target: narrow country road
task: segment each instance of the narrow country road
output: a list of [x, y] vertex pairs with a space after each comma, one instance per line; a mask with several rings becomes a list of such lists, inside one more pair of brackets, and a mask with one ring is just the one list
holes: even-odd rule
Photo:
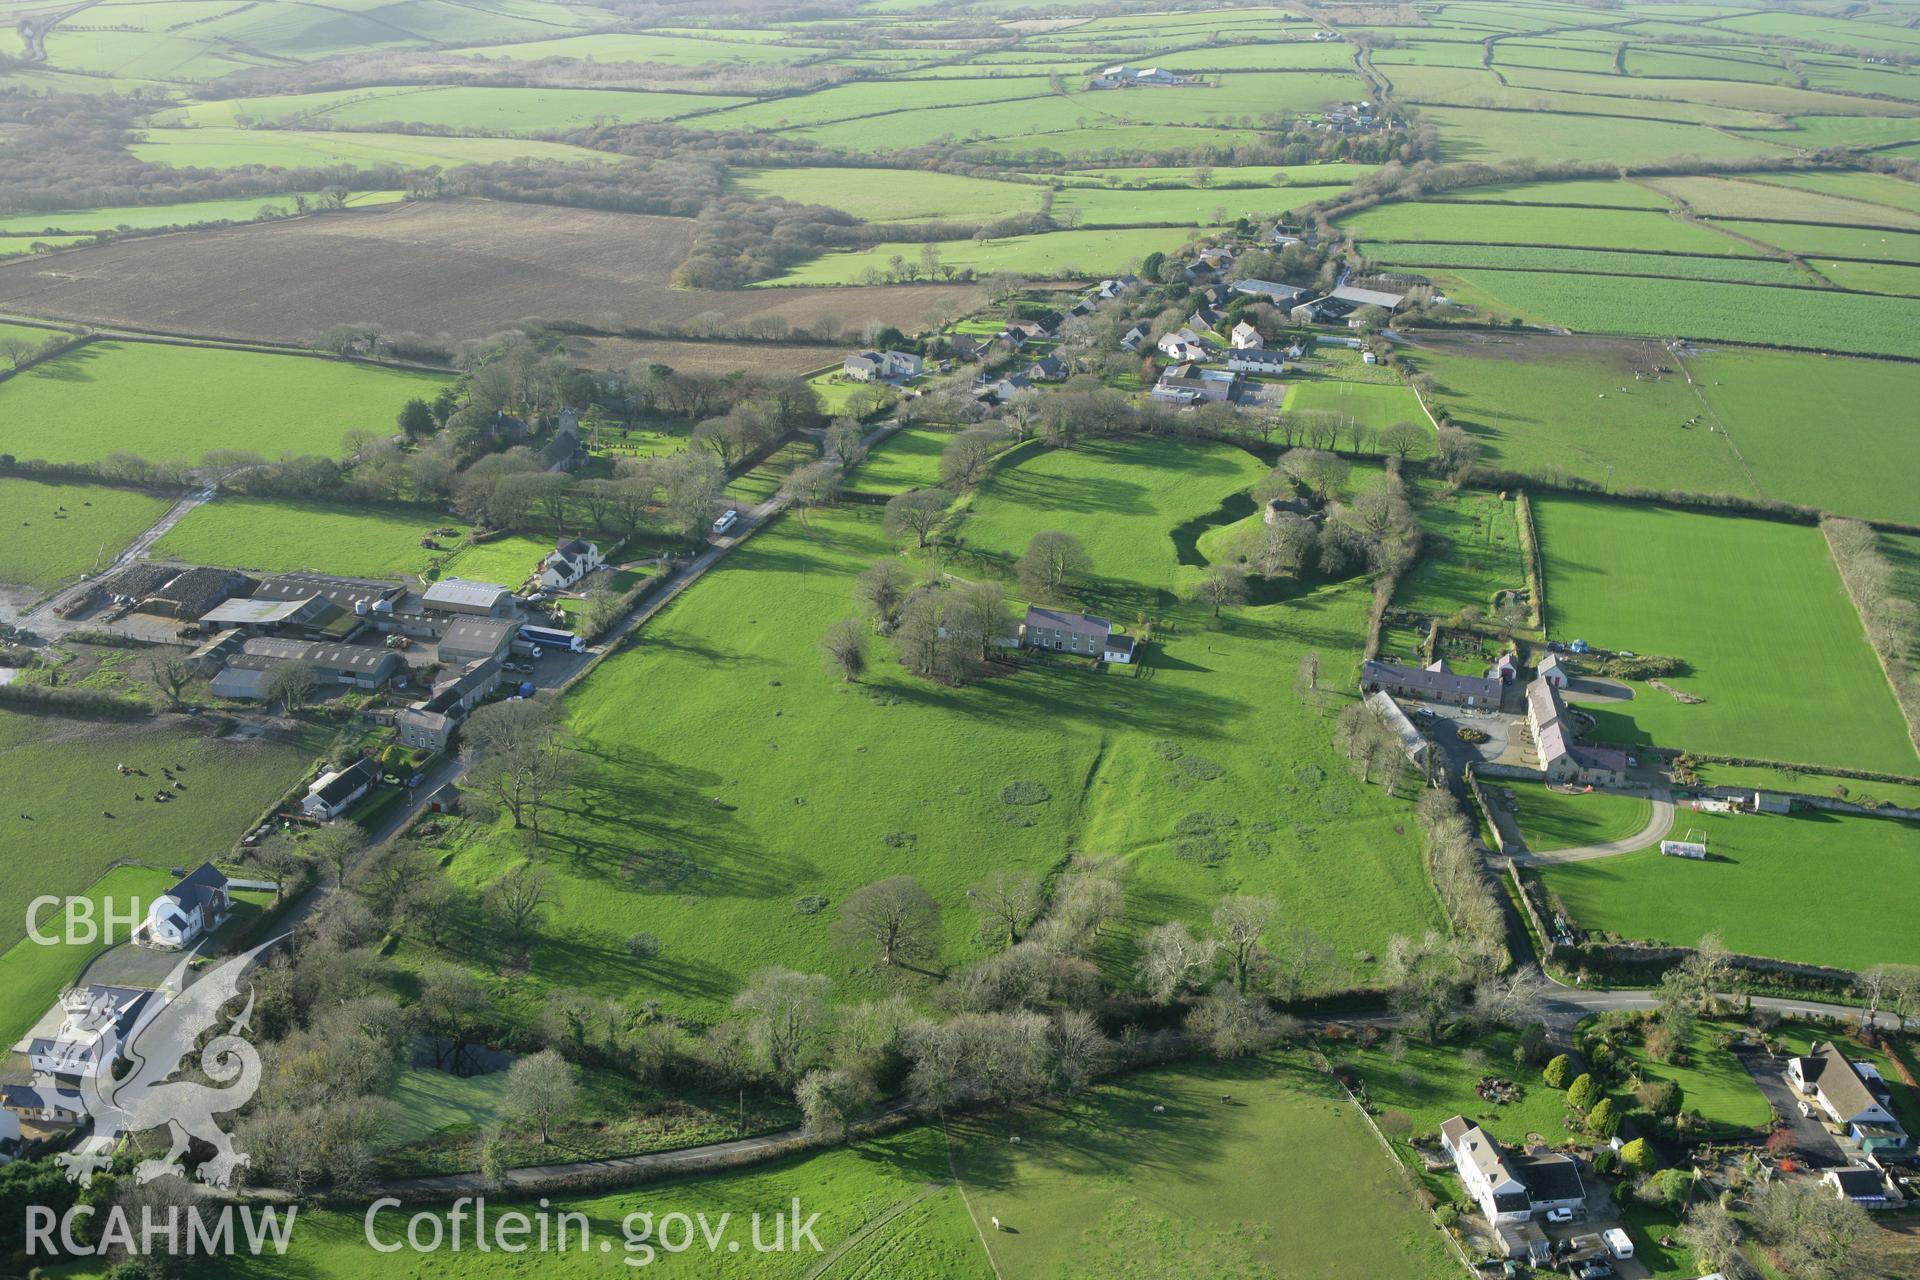
[[1669, 791], [1656, 788], [1649, 795], [1652, 811], [1648, 821], [1640, 831], [1631, 836], [1611, 841], [1551, 851], [1519, 853], [1512, 855], [1515, 862], [1523, 866], [1536, 866], [1587, 861], [1645, 849], [1664, 836], [1671, 828], [1675, 811], [1672, 795]]

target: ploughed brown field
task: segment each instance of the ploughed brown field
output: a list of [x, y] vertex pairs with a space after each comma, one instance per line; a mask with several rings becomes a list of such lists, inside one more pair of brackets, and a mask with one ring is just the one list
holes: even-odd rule
[[773, 375], [806, 373], [841, 363], [848, 353], [844, 345], [757, 342], [749, 340], [663, 340], [576, 336], [566, 339], [565, 349], [581, 367], [596, 370], [623, 369], [639, 363], [660, 363], [689, 373], [720, 374], [742, 370]]
[[807, 328], [829, 319], [844, 329], [872, 320], [916, 330], [936, 305], [962, 310], [975, 305], [979, 290], [969, 285], [702, 291], [675, 290], [667, 282], [691, 243], [692, 220], [485, 201], [426, 201], [202, 232], [144, 237], [0, 266], [0, 311], [196, 335], [305, 342], [335, 324], [372, 323], [392, 330], [477, 338], [522, 318], [576, 319], [604, 327], [682, 325], [709, 312], [735, 323], [767, 314]]

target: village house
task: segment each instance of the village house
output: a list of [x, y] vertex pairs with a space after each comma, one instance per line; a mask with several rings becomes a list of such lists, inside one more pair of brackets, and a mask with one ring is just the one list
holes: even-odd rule
[[1211, 305], [1201, 305], [1189, 316], [1187, 323], [1188, 327], [1196, 331], [1206, 330], [1210, 331], [1215, 329], [1220, 321], [1225, 318], [1224, 312]]
[[1618, 788], [1626, 783], [1626, 752], [1620, 749], [1583, 746], [1576, 742], [1577, 732], [1567, 713], [1558, 689], [1543, 678], [1536, 678], [1526, 689], [1527, 715], [1541, 770], [1550, 783]]
[[1256, 349], [1264, 347], [1264, 337], [1257, 328], [1247, 321], [1242, 320], [1236, 323], [1231, 330], [1230, 338], [1232, 347], [1237, 350]]
[[1065, 362], [1056, 356], [1049, 356], [1028, 366], [1022, 371], [1026, 379], [1031, 382], [1057, 382], [1066, 380], [1069, 374], [1069, 369]]
[[1119, 340], [1119, 345], [1125, 350], [1132, 353], [1138, 353], [1146, 342], [1149, 335], [1149, 329], [1144, 325], [1136, 324], [1125, 333]]
[[1537, 678], [1543, 680], [1556, 689], [1564, 689], [1569, 681], [1569, 677], [1557, 653], [1549, 652], [1538, 661], [1536, 669]]
[[1468, 676], [1452, 672], [1444, 659], [1438, 659], [1424, 668], [1414, 668], [1373, 660], [1364, 661], [1361, 676], [1361, 689], [1367, 693], [1383, 691], [1396, 698], [1472, 707], [1499, 707], [1504, 685], [1496, 679]]
[[1452, 1160], [1461, 1181], [1487, 1221], [1500, 1233], [1510, 1256], [1532, 1256], [1537, 1263], [1546, 1259], [1546, 1241], [1533, 1220], [1559, 1210], [1584, 1211], [1585, 1190], [1576, 1161], [1560, 1154], [1509, 1154], [1485, 1131], [1457, 1114], [1443, 1122], [1440, 1132], [1442, 1148]]
[[1286, 373], [1288, 368], [1287, 360], [1282, 352], [1261, 347], [1236, 349], [1228, 354], [1227, 369], [1235, 373], [1278, 375]]
[[976, 335], [968, 334], [949, 334], [943, 336], [941, 340], [946, 350], [953, 358], [970, 362], [979, 359], [988, 343]]
[[1162, 336], [1157, 345], [1161, 352], [1177, 362], [1183, 363], [1206, 359], [1211, 353], [1211, 346], [1191, 328], [1183, 328]]
[[1099, 658], [1106, 662], [1129, 663], [1133, 661], [1135, 645], [1132, 637], [1114, 635], [1112, 623], [1105, 619], [1081, 614], [1029, 606], [1022, 626], [1021, 642], [1024, 646]]
[[1044, 323], [1037, 321], [1016, 321], [1010, 323], [1002, 330], [1001, 337], [1006, 340], [1013, 349], [1018, 350], [1029, 342], [1051, 340], [1055, 335], [1052, 329]]
[[133, 944], [161, 949], [179, 949], [190, 945], [225, 922], [232, 908], [228, 878], [209, 862], [203, 862], [150, 904], [146, 919], [136, 928], [131, 938]]
[[398, 740], [408, 747], [439, 751], [446, 749], [454, 732], [472, 710], [496, 688], [502, 679], [502, 665], [497, 659], [487, 658], [469, 663], [462, 671], [435, 684], [428, 698], [413, 703], [395, 715], [394, 724]]
[[981, 402], [991, 404], [1005, 404], [1021, 391], [1031, 386], [1031, 380], [1024, 372], [991, 379], [982, 374], [973, 387], [973, 396]]
[[347, 810], [378, 781], [379, 770], [370, 759], [362, 758], [343, 769], [327, 772], [313, 782], [301, 804], [301, 810], [307, 817], [320, 821], [331, 821]]
[[1107, 301], [1118, 297], [1126, 291], [1139, 285], [1139, 276], [1128, 274], [1120, 277], [1103, 280], [1098, 284], [1093, 296], [1102, 301]]
[[1850, 1062], [1832, 1042], [1812, 1045], [1808, 1055], [1791, 1058], [1785, 1075], [1795, 1090], [1848, 1136], [1865, 1154], [1905, 1152], [1911, 1139], [1890, 1110], [1891, 1096], [1883, 1078], [1871, 1064]]
[[843, 374], [860, 381], [888, 381], [907, 380], [920, 376], [923, 368], [922, 358], [916, 354], [894, 350], [884, 352], [866, 351], [846, 358], [843, 364]]
[[554, 550], [539, 563], [536, 580], [543, 589], [553, 590], [571, 588], [592, 572], [604, 566], [604, 558], [596, 543], [578, 538], [560, 541]]
[[25, 1050], [29, 1065], [36, 1076], [51, 1076], [65, 1085], [110, 1070], [121, 1055], [127, 1037], [149, 1001], [158, 997], [154, 991], [121, 986], [91, 985], [69, 989], [61, 995], [58, 1008], [63, 1016], [60, 1025], [51, 1036], [31, 1036]]

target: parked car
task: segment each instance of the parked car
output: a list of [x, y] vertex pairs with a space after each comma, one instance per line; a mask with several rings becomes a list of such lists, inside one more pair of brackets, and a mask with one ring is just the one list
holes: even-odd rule
[[1573, 1210], [1569, 1207], [1561, 1207], [1549, 1211], [1546, 1217], [1547, 1222], [1556, 1224], [1570, 1222], [1574, 1215]]
[[722, 535], [729, 531], [738, 521], [738, 511], [730, 509], [714, 521], [712, 528], [715, 535]]

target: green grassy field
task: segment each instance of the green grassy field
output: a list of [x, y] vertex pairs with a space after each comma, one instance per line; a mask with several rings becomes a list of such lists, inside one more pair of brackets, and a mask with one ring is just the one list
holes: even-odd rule
[[1418, 491], [1418, 519], [1427, 536], [1419, 561], [1403, 577], [1394, 602], [1401, 607], [1442, 616], [1454, 615], [1465, 606], [1475, 606], [1491, 616], [1496, 592], [1527, 589], [1525, 559], [1520, 547], [1515, 501], [1492, 492], [1464, 489], [1448, 495], [1438, 485], [1422, 485]]
[[1347, 190], [1346, 183], [1326, 186], [1258, 186], [1225, 188], [1205, 187], [1183, 190], [1138, 190], [1122, 188], [1072, 187], [1061, 190], [1053, 205], [1056, 218], [1078, 217], [1085, 227], [1155, 224], [1220, 225], [1238, 218], [1285, 214], [1313, 202], [1331, 198]]
[[[407, 578], [423, 572], [429, 560], [444, 553], [421, 548], [421, 537], [450, 522], [446, 516], [358, 506], [225, 496], [192, 511], [154, 545], [155, 557], [274, 573], [298, 571], [324, 572], [352, 577]], [[445, 547], [458, 539], [436, 538]]]
[[1650, 686], [1638, 685], [1632, 702], [1590, 706], [1600, 741], [1692, 749], [1767, 759], [1847, 765], [1896, 772], [1914, 772], [1917, 759], [1896, 706], [1817, 530], [1805, 526], [1555, 496], [1534, 501], [1553, 637], [1682, 658], [1691, 669], [1668, 683], [1705, 701], [1686, 705]]
[[1609, 274], [1718, 280], [1746, 283], [1805, 285], [1816, 283], [1811, 275], [1788, 261], [1747, 257], [1681, 255], [1503, 245], [1493, 246], [1369, 241], [1363, 247], [1368, 258], [1383, 264], [1427, 269], [1491, 267], [1585, 274]]
[[[1423, 121], [1434, 125], [1439, 133], [1441, 158], [1449, 162], [1487, 162], [1515, 158], [1550, 159], [1569, 156], [1627, 164], [1641, 164], [1686, 155], [1715, 161], [1787, 154], [1783, 146], [1825, 145], [1802, 140], [1801, 134], [1752, 132], [1739, 136], [1691, 124], [1530, 111], [1510, 111], [1452, 107], [1426, 107], [1421, 111]], [[1905, 136], [1920, 138], [1920, 130], [1908, 130]]]
[[1651, 803], [1644, 797], [1604, 793], [1566, 794], [1539, 784], [1522, 782], [1509, 787], [1513, 800], [1512, 810], [1530, 851], [1545, 852], [1626, 839], [1644, 830], [1651, 815]]
[[[47, 945], [25, 936], [24, 899], [20, 923], [14, 934], [19, 939], [0, 956], [0, 1046], [11, 1048], [48, 1010], [60, 994], [107, 945], [102, 941], [68, 942], [70, 921], [76, 939], [84, 933], [83, 916], [51, 906], [39, 914], [36, 923], [42, 935], [61, 940]], [[74, 891], [74, 897], [83, 897], [93, 902], [92, 922], [103, 927], [109, 907], [121, 919], [137, 911], [144, 913], [147, 905], [177, 880], [164, 868], [129, 865], [114, 868], [89, 885]], [[127, 928], [117, 924], [111, 941], [125, 942]]]
[[376, 129], [389, 125], [424, 126], [495, 137], [559, 132], [599, 121], [622, 123], [663, 120], [690, 113], [736, 105], [749, 99], [707, 94], [532, 87], [432, 86], [346, 90], [208, 102], [167, 112], [153, 119], [156, 126], [257, 127], [263, 124], [338, 130]]
[[882, 448], [869, 455], [852, 474], [848, 483], [850, 488], [864, 492], [891, 493], [939, 484], [939, 456], [952, 438], [952, 431], [935, 428], [916, 427], [904, 429], [889, 437]]
[[337, 456], [345, 433], [358, 428], [389, 432], [399, 408], [411, 397], [430, 397], [448, 380], [440, 376], [309, 358], [159, 344], [101, 341], [89, 343], [0, 384], [0, 449], [25, 458], [92, 462], [118, 450], [130, 451], [151, 460], [196, 459], [210, 449], [251, 449], [273, 458], [286, 451]]
[[175, 167], [235, 168], [256, 165], [272, 168], [375, 167], [451, 167], [519, 158], [602, 163], [610, 161], [607, 153], [546, 141], [351, 132], [260, 130], [208, 126], [191, 128], [150, 128], [128, 148], [140, 160]]
[[[0, 235], [13, 236], [50, 232], [68, 233], [109, 232], [120, 228], [147, 229], [229, 221], [242, 222], [255, 220], [268, 210], [281, 215], [295, 211], [294, 195], [277, 195], [250, 199], [213, 200], [176, 204], [112, 207], [42, 213], [18, 214], [0, 219]], [[392, 203], [404, 198], [401, 191], [355, 193], [348, 201], [354, 207]]]
[[1812, 223], [1865, 223], [1897, 228], [1920, 229], [1920, 215], [1898, 208], [1842, 198], [1817, 191], [1763, 182], [1727, 178], [1691, 177], [1654, 180], [1657, 188], [1682, 200], [1703, 217], [1734, 219], [1751, 218]]
[[1411, 422], [1426, 428], [1428, 420], [1415, 394], [1402, 383], [1365, 383], [1334, 379], [1308, 379], [1290, 383], [1282, 407], [1287, 412], [1333, 412], [1379, 429], [1401, 422]]
[[1476, 244], [1521, 244], [1705, 254], [1753, 252], [1731, 238], [1657, 212], [1641, 210], [1471, 204], [1447, 201], [1424, 203], [1397, 202], [1375, 206], [1343, 220], [1342, 225], [1359, 238], [1398, 241], [1455, 241]]
[[1447, 202], [1588, 205], [1664, 211], [1671, 207], [1671, 202], [1659, 193], [1639, 184], [1616, 179], [1571, 179], [1562, 181], [1499, 183], [1470, 186], [1450, 193], [1443, 199]]
[[[30, 841], [34, 858], [0, 860], [0, 945], [10, 946], [25, 935], [25, 904], [38, 894], [79, 894], [112, 862], [133, 857], [158, 866], [193, 865], [232, 846], [265, 807], [296, 782], [327, 741], [329, 734], [303, 728], [289, 736], [213, 732], [211, 725], [172, 717], [135, 723], [63, 721], [0, 710], [0, 792], [9, 797], [1, 820], [11, 832], [7, 845]], [[166, 805], [133, 797], [155, 791], [162, 765], [174, 767], [186, 786]], [[149, 778], [121, 776], [116, 765], [147, 769]]]
[[[1003, 270], [1038, 276], [1079, 278], [1117, 273], [1153, 252], [1172, 252], [1198, 234], [1190, 227], [1055, 231], [996, 239], [931, 241], [940, 269], [970, 269], [978, 275]], [[926, 245], [910, 242], [886, 242], [869, 249], [831, 252], [800, 265], [767, 283], [773, 285], [855, 284], [869, 282], [870, 273], [883, 278], [898, 270], [894, 258], [919, 272], [921, 278], [941, 279], [939, 270], [930, 275], [922, 269]]]
[[788, 473], [798, 466], [815, 459], [819, 450], [811, 439], [797, 437], [789, 440], [729, 483], [723, 492], [727, 498], [750, 504], [758, 504], [774, 497]]
[[[1312, 924], [1338, 943], [1337, 985], [1359, 977], [1393, 932], [1425, 930], [1437, 919], [1405, 807], [1347, 780], [1325, 725], [1270, 676], [1313, 645], [1333, 671], [1355, 662], [1367, 604], [1359, 583], [1242, 611], [1219, 629], [1171, 595], [1186, 574], [1168, 532], [1253, 482], [1264, 469], [1241, 451], [1195, 443], [1116, 442], [1070, 453], [1041, 454], [994, 481], [967, 530], [975, 546], [1023, 546], [1031, 527], [1067, 527], [1087, 541], [1102, 578], [1090, 602], [1129, 622], [1136, 603], [1181, 620], [1180, 634], [1153, 641], [1150, 680], [1122, 671], [1029, 668], [954, 690], [907, 675], [877, 643], [874, 667], [857, 687], [825, 676], [814, 642], [830, 621], [853, 613], [852, 576], [891, 548], [870, 505], [813, 514], [810, 529], [788, 516], [752, 539], [649, 625], [640, 645], [605, 662], [572, 696], [573, 722], [595, 764], [590, 782], [549, 839], [558, 931], [536, 942], [514, 998], [535, 1000], [546, 984], [655, 994], [674, 1010], [703, 1014], [722, 1004], [752, 969], [776, 963], [835, 976], [843, 992], [868, 988], [827, 945], [832, 910], [808, 916], [793, 905], [804, 894], [839, 901], [862, 883], [911, 872], [948, 908], [943, 959], [958, 964], [976, 952], [960, 891], [995, 865], [1044, 871], [1071, 848], [1124, 855], [1135, 914], [1111, 942], [1116, 978], [1130, 969], [1133, 933], [1166, 917], [1203, 918], [1216, 894], [1234, 889], [1276, 895], [1290, 923]], [[456, 878], [485, 884], [521, 855], [515, 841], [480, 838], [451, 864]], [[1237, 825], [1203, 848], [1173, 831], [1183, 814], [1230, 813]], [[644, 927], [666, 942], [657, 962], [632, 962], [623, 939]], [[1040, 782], [1050, 801], [1010, 807], [1000, 794], [1013, 781]]]
[[158, 521], [171, 505], [167, 499], [134, 490], [0, 476], [0, 511], [6, 512], [7, 535], [0, 542], [0, 581], [46, 589], [65, 579], [110, 565], [127, 543]]
[[1039, 184], [1001, 181], [946, 173], [848, 167], [795, 167], [740, 171], [731, 181], [737, 191], [762, 196], [776, 196], [796, 203], [829, 205], [869, 221], [952, 220], [976, 221], [1036, 211], [1047, 189]]
[[[1446, 274], [1474, 291], [1471, 300], [1449, 291], [1456, 301], [1473, 301], [1497, 314], [1589, 332], [1716, 339], [1868, 355], [1920, 356], [1920, 301], [1809, 288], [1788, 292], [1747, 285], [1695, 280], [1653, 280], [1600, 276], [1560, 277], [1552, 274], [1473, 268]], [[1864, 232], [1855, 235], [1897, 234]]]
[[1836, 797], [1863, 804], [1878, 803], [1920, 810], [1920, 785], [1861, 780], [1792, 770], [1702, 762], [1695, 767], [1703, 785], [1745, 787], [1759, 790]]
[[[1457, 1275], [1457, 1264], [1412, 1195], [1410, 1180], [1385, 1153], [1335, 1085], [1290, 1054], [1280, 1059], [1231, 1064], [1202, 1063], [1130, 1076], [1063, 1106], [959, 1120], [950, 1125], [955, 1167], [999, 1275], [1009, 1277], [1120, 1275], [1263, 1276], [1425, 1280]], [[1280, 1151], [1312, 1151], [1312, 1161], [1274, 1158]]]
[[1438, 383], [1436, 403], [1483, 446], [1488, 463], [1505, 470], [1536, 472], [1549, 468], [1602, 483], [1610, 475], [1613, 486], [1753, 494], [1753, 488], [1723, 437], [1700, 426], [1681, 427], [1704, 408], [1679, 372], [1657, 375], [1655, 365], [1673, 363], [1665, 351], [1650, 344], [1604, 344], [1494, 338], [1489, 341], [1427, 344], [1408, 354], [1411, 363]]
[[1715, 931], [1734, 952], [1857, 969], [1881, 963], [1920, 963], [1920, 947], [1899, 912], [1861, 911], [1849, 896], [1820, 892], [1818, 886], [1836, 883], [1866, 885], [1873, 900], [1888, 903], [1907, 901], [1920, 890], [1920, 867], [1912, 856], [1920, 825], [1878, 818], [1809, 813], [1787, 816], [1720, 815], [1680, 811], [1675, 830], [1697, 829], [1706, 835], [1711, 857], [1706, 862], [1663, 856], [1657, 849], [1545, 868], [1540, 875], [1581, 927], [1687, 947]]

